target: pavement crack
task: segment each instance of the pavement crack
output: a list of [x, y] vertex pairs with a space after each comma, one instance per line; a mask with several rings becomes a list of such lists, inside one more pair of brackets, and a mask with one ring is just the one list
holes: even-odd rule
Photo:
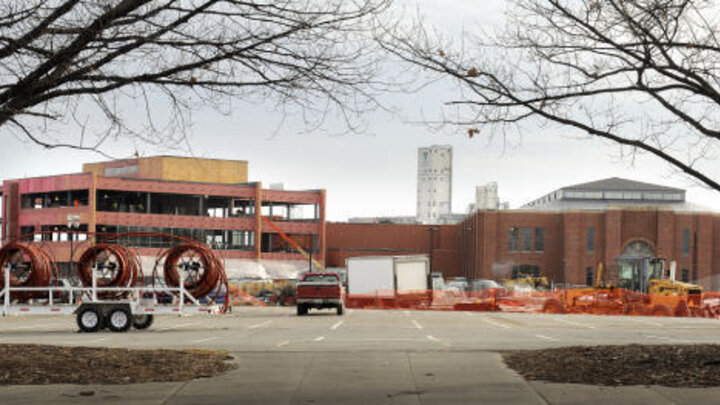
[[189, 380], [185, 382], [178, 385], [178, 387], [170, 392], [167, 397], [163, 400], [161, 404], [164, 405], [168, 403], [172, 398], [189, 385], [193, 380]]
[[414, 389], [413, 394], [417, 397], [418, 401], [421, 405], [425, 405], [422, 397], [423, 391], [420, 391], [418, 385], [417, 380], [410, 355], [410, 353], [406, 351], [406, 356], [410, 373], [411, 379], [412, 384]]
[[309, 360], [307, 365], [304, 367], [303, 374], [299, 383], [298, 384], [291, 397], [290, 404], [296, 404], [297, 398], [301, 391], [307, 377], [309, 375], [314, 363], [318, 353], [313, 353]]

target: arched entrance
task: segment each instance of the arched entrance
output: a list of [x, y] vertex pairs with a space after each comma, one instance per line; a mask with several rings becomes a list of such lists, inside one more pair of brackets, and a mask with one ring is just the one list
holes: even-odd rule
[[635, 291], [647, 292], [648, 288], [648, 280], [656, 278], [661, 278], [662, 267], [656, 265], [655, 253], [652, 247], [644, 241], [637, 240], [628, 244], [623, 251], [622, 255], [617, 258], [618, 278], [618, 286], [624, 288]]

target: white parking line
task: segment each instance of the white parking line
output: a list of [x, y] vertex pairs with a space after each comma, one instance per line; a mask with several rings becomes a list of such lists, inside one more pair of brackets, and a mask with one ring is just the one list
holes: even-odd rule
[[288, 340], [281, 342], [276, 345], [277, 348], [282, 347], [287, 345], [291, 342]]
[[411, 321], [416, 328], [420, 330], [424, 329], [422, 325], [420, 325], [417, 321], [413, 319], [412, 321]]
[[571, 325], [588, 328], [591, 329], [595, 329], [596, 327], [594, 326], [582, 323], [576, 322], [561, 318], [551, 318], [557, 321], [566, 323]]
[[219, 337], [210, 337], [201, 339], [195, 340], [193, 340], [192, 343], [198, 343], [205, 342], [213, 340], [219, 339]]
[[341, 320], [330, 327], [331, 330], [337, 330], [344, 322], [345, 321]]
[[314, 342], [319, 342], [324, 340], [325, 338], [325, 336], [320, 336], [312, 340], [316, 341]]
[[494, 321], [488, 318], [483, 316], [482, 319], [486, 322], [494, 326], [501, 327], [506, 329], [510, 329], [512, 327], [509, 325]]
[[427, 335], [427, 339], [428, 339], [435, 342], [439, 342], [440, 340], [431, 335]]
[[109, 340], [112, 338], [108, 337], [104, 337], [106, 338], [102, 338], [91, 340], [84, 343], [97, 343]]
[[538, 334], [534, 335], [539, 338], [551, 341], [560, 341], [560, 339], [555, 338], [543, 335]]
[[270, 324], [274, 321], [270, 320], [267, 320], [269, 321], [262, 322], [262, 323], [249, 326], [248, 329], [256, 329]]

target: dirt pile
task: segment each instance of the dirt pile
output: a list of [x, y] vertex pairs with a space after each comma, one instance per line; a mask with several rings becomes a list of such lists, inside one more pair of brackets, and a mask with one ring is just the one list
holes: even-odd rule
[[612, 346], [569, 347], [554, 349], [513, 351], [502, 353], [505, 363], [527, 379], [564, 383], [572, 383], [613, 386], [630, 385], [658, 385], [672, 387], [697, 387], [720, 386], [720, 345], [634, 345]]
[[133, 350], [116, 348], [74, 347], [35, 345], [4, 344], [0, 346], [0, 385], [37, 384], [120, 384], [183, 381], [204, 377], [210, 377], [238, 367], [226, 361], [233, 359], [225, 352], [197, 350]]

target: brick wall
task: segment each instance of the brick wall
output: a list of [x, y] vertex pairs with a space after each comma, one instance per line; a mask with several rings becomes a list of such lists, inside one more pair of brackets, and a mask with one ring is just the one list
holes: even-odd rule
[[[687, 214], [651, 209], [611, 209], [605, 211], [583, 212], [479, 211], [455, 226], [438, 226], [434, 249], [434, 270], [442, 271], [446, 277], [458, 277], [499, 279], [508, 277], [513, 265], [534, 265], [540, 268], [541, 273], [556, 283], [586, 284], [586, 268], [592, 268], [595, 277], [598, 263], [602, 262], [609, 276], [616, 277], [616, 259], [631, 242], [642, 241], [647, 243], [657, 256], [678, 261], [678, 279], [682, 269], [688, 269], [692, 278], [693, 268], [697, 275], [697, 282], [709, 288], [720, 288], [720, 243], [716, 243], [714, 236], [720, 234], [720, 216], [712, 214]], [[426, 225], [364, 224], [327, 223], [328, 266], [344, 267], [346, 258], [354, 256], [425, 254], [429, 253], [429, 234]], [[509, 251], [509, 235], [511, 227], [533, 229], [540, 228], [544, 229], [544, 246], [542, 251], [523, 251], [518, 239], [518, 251]], [[682, 254], [683, 229], [690, 229], [690, 253]], [[594, 241], [592, 250], [588, 250], [588, 230], [594, 228]], [[697, 247], [693, 246], [697, 234]]]
[[[367, 224], [327, 223], [327, 267], [345, 267], [345, 260], [350, 257], [361, 256], [430, 254], [430, 232], [427, 225]], [[433, 271], [441, 271], [448, 277], [461, 275], [457, 230], [457, 226], [432, 226], [439, 229], [433, 235]]]

